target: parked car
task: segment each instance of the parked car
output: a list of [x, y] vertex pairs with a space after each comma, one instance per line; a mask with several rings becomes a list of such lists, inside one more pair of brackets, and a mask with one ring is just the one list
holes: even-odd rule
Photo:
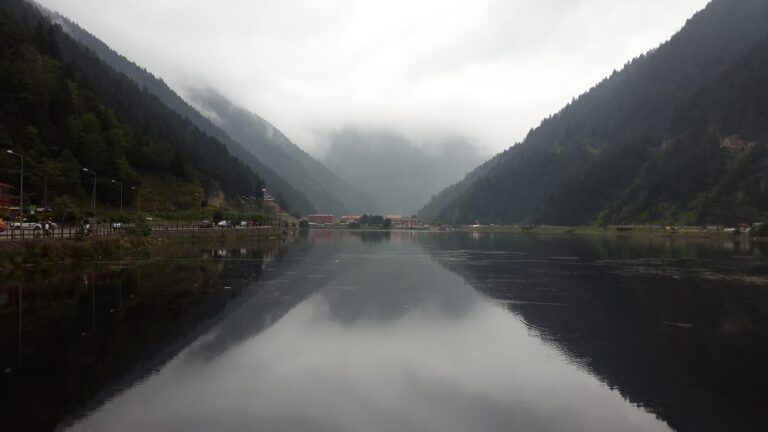
[[0, 220], [0, 232], [4, 232], [6, 230], [6, 226], [5, 222], [1, 219]]
[[113, 227], [111, 228], [117, 230], [121, 229], [125, 229], [126, 228], [126, 224], [121, 222], [113, 222], [111, 226]]
[[230, 225], [229, 221], [223, 220], [219, 222], [218, 221], [217, 226], [220, 228], [226, 228], [230, 226]]
[[43, 228], [41, 224], [36, 222], [14, 222], [11, 227], [15, 230], [23, 229], [28, 230], [42, 230], [42, 227]]
[[202, 220], [199, 226], [199, 228], [204, 229], [212, 229], [213, 227], [213, 223], [207, 220]]

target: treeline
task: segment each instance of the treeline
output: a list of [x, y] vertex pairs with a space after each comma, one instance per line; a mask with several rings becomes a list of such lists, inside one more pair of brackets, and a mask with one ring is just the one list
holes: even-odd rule
[[380, 215], [370, 215], [364, 214], [359, 218], [357, 222], [353, 222], [349, 224], [349, 227], [353, 229], [362, 228], [369, 228], [390, 229], [392, 225], [392, 221]]
[[[239, 196], [260, 195], [262, 186], [259, 176], [230, 154], [221, 143], [203, 133], [123, 75], [116, 72], [42, 16], [35, 7], [21, 0], [5, 0], [0, 10], [0, 146], [25, 154], [25, 197], [29, 203], [42, 204], [44, 199], [67, 196], [81, 201], [90, 195], [92, 176], [81, 170], [87, 167], [102, 176], [122, 182], [125, 190], [132, 186], [140, 188], [146, 176], [170, 177], [189, 184], [198, 185], [210, 193], [221, 191], [228, 200], [235, 203]], [[0, 182], [16, 185], [18, 181], [18, 160], [1, 157]], [[98, 200], [116, 205], [119, 199], [119, 188], [101, 186]], [[136, 195], [124, 193], [125, 202], [129, 203]]]

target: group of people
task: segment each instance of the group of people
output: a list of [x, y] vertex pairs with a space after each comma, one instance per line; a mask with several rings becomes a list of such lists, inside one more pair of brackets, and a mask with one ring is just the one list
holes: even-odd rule
[[80, 231], [80, 234], [84, 236], [88, 237], [92, 235], [92, 224], [87, 220], [83, 220]]
[[54, 229], [56, 225], [51, 221], [49, 220], [44, 220], [41, 224], [45, 235], [49, 235], [53, 233], [53, 229]]

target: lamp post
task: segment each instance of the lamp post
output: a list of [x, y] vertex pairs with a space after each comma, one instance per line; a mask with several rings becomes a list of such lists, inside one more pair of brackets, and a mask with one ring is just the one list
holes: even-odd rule
[[86, 168], [83, 168], [82, 170], [93, 175], [92, 201], [92, 216], [95, 220], [96, 198], [96, 192], [97, 174], [94, 172]]
[[123, 211], [123, 184], [120, 182], [113, 179], [110, 179], [111, 183], [114, 183], [119, 185], [120, 189], [120, 213], [122, 217]]
[[19, 157], [21, 161], [20, 180], [20, 192], [19, 211], [20, 225], [23, 231], [23, 191], [24, 169], [24, 159], [23, 155], [15, 152], [9, 149], [8, 149], [6, 153]]
[[141, 193], [140, 189], [133, 186], [131, 186], [131, 189], [137, 192], [138, 196], [138, 202], [137, 211], [140, 219], [141, 215]]
[[202, 199], [199, 197], [201, 196], [199, 192], [195, 192], [194, 195], [198, 197], [198, 201], [197, 204], [199, 211], [199, 220], [202, 221]]

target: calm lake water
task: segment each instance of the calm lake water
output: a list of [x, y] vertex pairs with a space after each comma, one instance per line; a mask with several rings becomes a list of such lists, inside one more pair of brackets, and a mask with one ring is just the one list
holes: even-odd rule
[[0, 431], [437, 431], [768, 431], [768, 258], [758, 245], [720, 240], [686, 242], [672, 238], [649, 238], [451, 233], [315, 231], [291, 244], [193, 247], [164, 252], [162, 257], [126, 263], [101, 263], [80, 271], [0, 276]]

